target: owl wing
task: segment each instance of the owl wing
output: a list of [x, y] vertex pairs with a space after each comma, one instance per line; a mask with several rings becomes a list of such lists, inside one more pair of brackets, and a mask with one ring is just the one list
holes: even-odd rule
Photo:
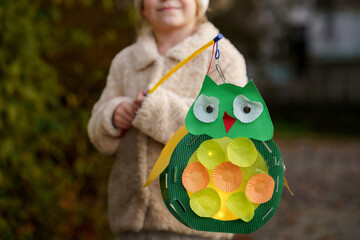
[[185, 126], [185, 125], [178, 130], [174, 134], [171, 138], [167, 143], [163, 149], [151, 172], [146, 182], [143, 187], [144, 188], [146, 187], [153, 181], [165, 170], [168, 165], [169, 164], [172, 153], [180, 141], [188, 132]]

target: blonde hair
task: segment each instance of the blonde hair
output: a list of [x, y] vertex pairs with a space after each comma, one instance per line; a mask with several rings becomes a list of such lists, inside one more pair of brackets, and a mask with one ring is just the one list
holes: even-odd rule
[[[142, 14], [143, 8], [143, 0], [140, 0], [139, 8], [137, 9], [136, 24], [136, 31], [138, 36], [140, 36], [151, 29], [151, 25], [147, 20]], [[200, 6], [200, 0], [195, 0], [196, 2], [197, 7], [196, 14], [197, 19], [196, 20], [197, 25], [199, 25], [208, 21], [208, 20], [205, 14], [202, 10]]]

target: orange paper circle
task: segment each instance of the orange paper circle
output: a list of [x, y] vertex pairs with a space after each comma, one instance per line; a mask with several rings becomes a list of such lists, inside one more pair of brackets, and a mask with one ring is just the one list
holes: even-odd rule
[[213, 181], [216, 187], [225, 192], [232, 192], [236, 190], [240, 186], [242, 179], [242, 173], [240, 167], [239, 167], [235, 165], [230, 162], [226, 162], [219, 164], [214, 170], [212, 176]]
[[210, 181], [210, 178], [208, 172], [204, 166], [199, 162], [193, 162], [188, 165], [184, 170], [182, 176], [182, 182], [184, 186], [189, 192], [193, 193], [206, 188]]
[[258, 174], [254, 176], [248, 181], [245, 192], [247, 197], [248, 197], [251, 202], [259, 204], [264, 203], [270, 200], [273, 194], [275, 183], [273, 179], [270, 175], [262, 173], [263, 174]]

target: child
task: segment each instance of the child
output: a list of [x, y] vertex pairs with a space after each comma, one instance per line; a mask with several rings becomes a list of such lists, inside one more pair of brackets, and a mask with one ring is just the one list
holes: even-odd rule
[[[140, 35], [136, 43], [122, 50], [113, 60], [110, 69], [106, 86], [102, 93], [100, 100], [94, 106], [88, 128], [91, 141], [98, 150], [105, 155], [116, 157], [109, 181], [108, 194], [108, 211], [111, 228], [121, 239], [197, 239], [231, 238], [229, 234], [198, 232], [186, 227], [177, 221], [168, 211], [162, 199], [158, 181], [154, 181], [148, 188], [142, 188], [164, 145], [178, 129], [182, 126], [187, 112], [199, 91], [208, 68], [212, 49], [208, 49], [176, 72], [153, 93], [144, 98], [144, 91], [149, 89], [165, 74], [178, 63], [217, 35], [219, 31], [206, 19], [205, 14], [209, 0], [136, 0], [136, 5], [147, 27]], [[227, 39], [223, 39], [218, 43], [221, 53], [220, 64], [227, 80], [243, 87], [247, 81], [245, 63], [242, 56]], [[212, 79], [221, 85], [222, 81], [214, 66], [210, 69]]]

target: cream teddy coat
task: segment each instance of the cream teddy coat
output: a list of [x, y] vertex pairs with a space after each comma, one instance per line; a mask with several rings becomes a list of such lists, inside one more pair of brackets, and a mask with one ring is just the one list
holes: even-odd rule
[[[194, 234], [216, 238], [230, 235], [194, 231], [178, 222], [170, 213], [163, 202], [158, 181], [154, 181], [150, 186], [144, 189], [142, 188], [164, 145], [178, 129], [182, 126], [187, 112], [199, 92], [209, 64], [212, 48], [208, 49], [176, 72], [162, 85], [153, 93], [146, 97], [133, 122], [133, 126], [122, 138], [118, 138], [122, 129], [116, 129], [112, 124], [112, 115], [117, 105], [123, 102], [132, 102], [140, 91], [147, 90], [153, 86], [159, 79], [178, 63], [217, 35], [219, 31], [209, 21], [199, 26], [197, 32], [190, 36], [174, 47], [168, 50], [164, 56], [159, 55], [154, 37], [151, 32], [146, 33], [139, 37], [136, 43], [122, 50], [112, 61], [106, 85], [99, 100], [94, 106], [88, 127], [89, 136], [91, 141], [98, 150], [105, 155], [110, 156], [115, 155], [116, 157], [110, 176], [108, 190], [108, 212], [111, 229], [118, 235], [126, 231], [154, 230], [169, 231], [185, 234]], [[220, 65], [227, 80], [243, 87], [247, 81], [245, 62], [243, 57], [227, 39], [223, 39], [219, 42], [220, 56]], [[223, 82], [213, 67], [210, 72], [214, 71], [210, 76], [219, 84]]]

